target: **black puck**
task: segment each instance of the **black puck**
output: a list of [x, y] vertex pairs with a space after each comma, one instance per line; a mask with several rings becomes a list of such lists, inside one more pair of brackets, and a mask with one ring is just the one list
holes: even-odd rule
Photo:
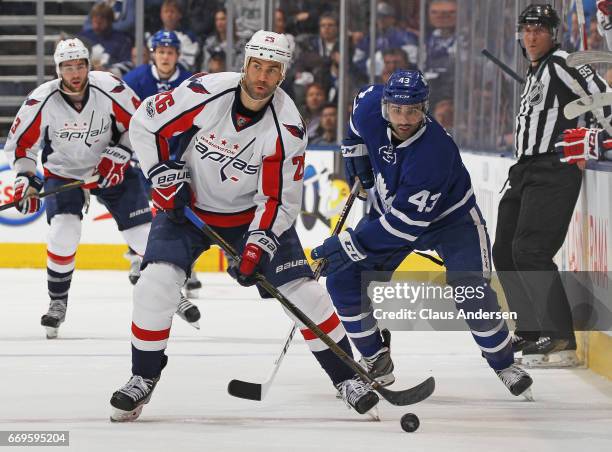
[[402, 416], [400, 423], [403, 430], [407, 432], [412, 432], [416, 431], [419, 427], [420, 423], [419, 419], [416, 414], [411, 413], [407, 413]]

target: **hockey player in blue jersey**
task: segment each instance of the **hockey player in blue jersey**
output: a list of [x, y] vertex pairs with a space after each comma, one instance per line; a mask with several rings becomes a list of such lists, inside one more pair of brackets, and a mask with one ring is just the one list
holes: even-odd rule
[[[148, 97], [167, 91], [170, 91], [177, 87], [185, 80], [194, 75], [189, 71], [185, 70], [178, 64], [181, 47], [179, 37], [172, 31], [159, 30], [151, 39], [152, 63], [144, 63], [126, 74], [123, 80], [143, 101]], [[140, 257], [131, 250], [125, 256], [130, 262], [130, 280], [134, 285], [140, 276]], [[193, 270], [185, 285], [186, 295], [190, 297], [195, 296], [197, 290], [201, 288], [202, 284]], [[170, 140], [170, 150], [173, 155], [178, 145], [178, 138]], [[149, 184], [145, 177], [139, 172], [144, 185], [149, 190]], [[185, 308], [189, 309], [194, 305], [189, 306], [185, 300]]]
[[166, 91], [172, 90], [178, 86], [185, 80], [191, 77], [192, 73], [182, 68], [178, 63], [180, 52], [180, 40], [174, 32], [170, 31], [159, 31], [152, 37], [151, 44], [151, 49], [153, 62], [143, 64], [129, 72], [124, 76], [124, 80], [137, 94], [143, 100], [150, 96]]
[[[393, 364], [390, 354], [390, 334], [385, 329], [381, 335], [371, 307], [364, 309], [362, 303], [362, 272], [369, 271], [393, 272], [412, 250], [434, 250], [443, 258], [447, 272], [447, 283], [454, 288], [461, 286], [484, 290], [484, 296], [459, 306], [465, 311], [499, 312], [496, 294], [489, 286], [490, 266], [490, 245], [484, 220], [476, 203], [469, 175], [462, 163], [458, 149], [451, 137], [428, 113], [429, 87], [420, 71], [397, 70], [384, 85], [372, 85], [362, 90], [355, 98], [348, 132], [342, 147], [348, 177], [352, 180], [357, 176], [373, 202], [371, 211], [358, 225], [326, 240], [312, 251], [312, 258], [328, 260], [323, 275], [327, 277], [327, 286], [333, 302], [349, 336], [362, 355], [362, 363], [381, 384], [393, 384]], [[504, 319], [478, 320], [468, 319], [467, 323], [483, 356], [512, 394], [529, 397], [532, 380], [528, 374], [514, 363], [510, 334]]]

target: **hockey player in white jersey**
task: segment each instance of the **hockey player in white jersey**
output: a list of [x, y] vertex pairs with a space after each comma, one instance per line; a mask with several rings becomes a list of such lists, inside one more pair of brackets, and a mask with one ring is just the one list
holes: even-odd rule
[[[241, 259], [230, 271], [241, 285], [255, 285], [255, 273], [260, 272], [350, 355], [351, 351], [346, 334], [326, 292], [314, 279], [293, 225], [301, 208], [305, 150], [307, 139], [303, 122], [292, 99], [280, 88], [292, 56], [290, 45], [283, 35], [260, 30], [246, 43], [243, 73], [196, 74], [174, 90], [146, 99], [132, 119], [130, 135], [142, 167], [152, 184], [152, 199], [159, 212], [154, 219], [143, 263], [142, 275], [135, 287], [132, 326], [132, 375], [127, 384], [113, 394], [111, 419], [115, 421], [131, 421], [139, 416], [144, 404], [148, 403], [167, 360], [165, 353], [174, 312], [180, 297], [180, 289], [191, 268], [192, 262], [212, 244], [203, 234], [184, 218], [183, 209], [188, 204], [208, 224], [241, 251]], [[301, 325], [301, 332], [314, 355], [349, 405], [362, 414], [374, 407], [379, 399], [312, 331]], [[184, 145], [176, 160], [169, 160], [167, 139], [181, 134]]]
[[[134, 170], [129, 166], [131, 147], [127, 131], [131, 117], [140, 102], [131, 89], [119, 79], [109, 73], [89, 70], [89, 52], [79, 39], [67, 39], [58, 43], [54, 56], [58, 78], [45, 83], [30, 93], [20, 109], [11, 128], [4, 148], [10, 163], [17, 173], [13, 190], [18, 210], [25, 214], [40, 210], [41, 204], [37, 194], [44, 188], [50, 190], [75, 180], [83, 180], [99, 173], [98, 180], [83, 189], [73, 189], [48, 197], [46, 201], [47, 220], [50, 226], [47, 247], [47, 277], [50, 302], [49, 310], [41, 319], [41, 323], [47, 330], [47, 338], [56, 338], [60, 324], [65, 320], [69, 290], [75, 263], [75, 255], [80, 238], [82, 213], [90, 191], [106, 206], [113, 216], [128, 245], [143, 255], [151, 223], [151, 211], [143, 189]], [[38, 153], [41, 148], [44, 181], [36, 176]]]

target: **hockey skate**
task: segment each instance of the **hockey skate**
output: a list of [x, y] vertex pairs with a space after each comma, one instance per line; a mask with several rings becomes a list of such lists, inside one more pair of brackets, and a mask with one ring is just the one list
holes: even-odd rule
[[190, 324], [190, 325], [199, 330], [200, 328], [198, 320], [201, 318], [201, 314], [197, 306], [190, 302], [185, 296], [181, 295], [181, 299], [178, 306], [176, 313], [178, 316]]
[[41, 325], [46, 328], [46, 335], [47, 339], [55, 339], [58, 335], [59, 326], [64, 322], [67, 308], [67, 299], [61, 299], [59, 300], [51, 300], [48, 312], [41, 317]]
[[188, 298], [198, 298], [199, 289], [202, 287], [202, 283], [197, 277], [196, 272], [192, 270], [190, 277], [187, 280], [184, 285], [185, 296]]
[[526, 347], [530, 345], [536, 343], [533, 341], [527, 340], [519, 334], [513, 333], [512, 336], [512, 349], [513, 353], [517, 353], [520, 352]]
[[536, 342], [523, 349], [521, 364], [529, 368], [546, 368], [575, 367], [580, 364], [576, 354], [576, 346], [575, 341], [567, 339], [552, 339], [548, 337], [543, 337]]
[[127, 252], [122, 256], [130, 262], [130, 266], [129, 270], [128, 277], [132, 285], [135, 285], [140, 277], [140, 266], [142, 262], [142, 258], [130, 248], [129, 248]]
[[526, 399], [530, 401], [534, 401], [531, 388], [533, 381], [527, 372], [514, 363], [505, 369], [495, 371], [499, 378], [510, 391], [513, 395], [517, 396], [521, 395]]
[[[353, 408], [360, 414], [364, 414], [375, 408], [379, 400], [378, 395], [373, 391], [369, 385], [363, 382], [356, 376], [351, 379], [346, 380], [337, 384], [336, 387], [340, 393], [342, 399], [349, 408]], [[377, 418], [377, 412], [372, 416]]]
[[362, 366], [370, 375], [374, 379], [383, 386], [391, 385], [395, 380], [393, 373], [394, 365], [390, 355], [390, 344], [391, 336], [388, 329], [383, 329], [381, 333], [383, 340], [383, 346], [377, 353], [370, 357], [362, 357], [360, 363]]
[[110, 401], [112, 408], [110, 419], [113, 422], [127, 422], [136, 420], [141, 413], [143, 408], [150, 400], [154, 389], [160, 377], [152, 379], [144, 378], [138, 375], [133, 375], [127, 383], [118, 391], [114, 392]]

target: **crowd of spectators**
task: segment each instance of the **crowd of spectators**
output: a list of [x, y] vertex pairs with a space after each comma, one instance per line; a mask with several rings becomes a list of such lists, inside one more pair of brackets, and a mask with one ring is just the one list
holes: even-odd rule
[[[306, 123], [311, 144], [322, 145], [336, 143], [337, 108], [340, 58], [338, 0], [279, 0], [274, 15], [273, 30], [286, 35], [294, 47], [294, 61], [282, 86], [296, 101]], [[374, 82], [383, 84], [397, 68], [416, 69], [420, 60], [424, 65], [421, 69], [432, 84], [431, 112], [449, 130], [453, 125], [453, 98], [452, 94], [454, 62], [457, 0], [425, 0], [428, 14], [423, 39], [426, 55], [419, 57], [419, 31], [418, 16], [419, 0], [386, 0], [377, 2], [375, 22], [377, 29], [374, 60]], [[252, 34], [264, 26], [262, 0], [233, 0], [233, 39], [228, 40], [228, 2], [221, 0], [151, 0], [145, 2], [144, 62], [148, 64], [152, 36], [160, 30], [174, 32], [180, 41], [179, 65], [184, 71], [203, 72], [239, 71], [242, 65], [244, 46]], [[100, 0], [94, 4], [79, 36], [91, 47], [92, 65], [96, 70], [109, 70], [121, 78], [134, 69], [136, 57], [134, 49], [135, 1]], [[349, 99], [370, 80], [369, 0], [349, 0], [349, 54], [348, 59]]]

